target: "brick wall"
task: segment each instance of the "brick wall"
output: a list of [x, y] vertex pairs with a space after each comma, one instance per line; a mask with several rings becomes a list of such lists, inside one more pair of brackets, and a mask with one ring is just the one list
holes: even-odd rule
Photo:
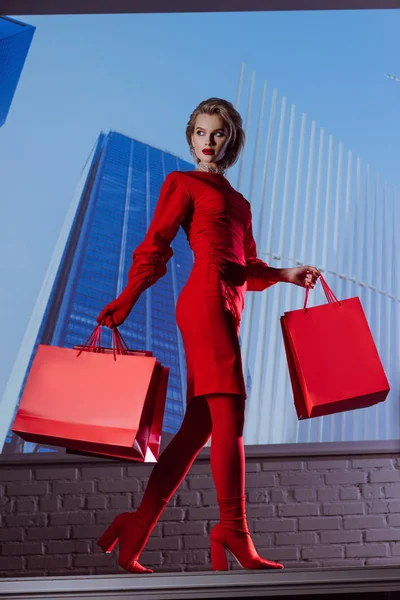
[[[357, 454], [342, 456], [270, 456], [260, 448], [247, 450], [246, 471], [249, 526], [257, 549], [267, 558], [281, 561], [288, 567], [300, 567], [382, 565], [400, 565], [400, 461], [398, 453]], [[117, 554], [105, 555], [100, 552], [95, 541], [118, 512], [134, 509], [138, 505], [152, 466], [77, 458], [57, 462], [41, 457], [23, 464], [0, 463], [0, 577], [123, 573], [117, 566]], [[209, 449], [204, 449], [170, 503], [153, 532], [141, 559], [143, 564], [154, 567], [156, 571], [210, 570], [209, 537], [210, 528], [219, 519], [209, 462]]]

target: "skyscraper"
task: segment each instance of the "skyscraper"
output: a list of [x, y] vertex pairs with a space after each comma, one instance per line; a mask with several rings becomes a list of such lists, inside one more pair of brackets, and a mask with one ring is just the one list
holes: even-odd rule
[[[298, 421], [279, 319], [287, 311], [302, 309], [305, 299], [305, 290], [300, 286], [278, 284], [260, 294], [248, 293], [241, 329], [243, 371], [251, 373], [251, 389], [248, 393], [244, 431], [245, 445], [266, 444], [398, 440], [400, 436], [400, 296], [398, 260], [399, 254], [399, 212], [396, 186], [391, 186], [369, 165], [306, 114], [302, 112], [275, 88], [267, 93], [267, 81], [257, 83], [252, 74], [244, 78], [244, 63], [240, 75], [237, 95], [248, 108], [247, 113], [255, 121], [246, 123], [246, 131], [254, 131], [255, 143], [253, 151], [247, 137], [246, 154], [242, 153], [235, 187], [245, 195], [252, 205], [253, 227], [259, 257], [275, 268], [316, 265], [319, 269], [338, 300], [359, 297], [391, 387], [386, 400], [374, 406]], [[328, 303], [322, 286], [319, 282], [311, 293], [307, 304], [308, 308]], [[310, 327], [310, 345], [319, 333]], [[258, 114], [253, 108], [259, 97], [262, 101]], [[339, 377], [332, 362], [329, 367], [333, 377]], [[347, 341], [343, 331], [343, 345]]]
[[[76, 199], [72, 201], [70, 213], [59, 241], [40, 296], [0, 407], [1, 420], [8, 427], [17, 408], [38, 344], [46, 344], [70, 348], [85, 341], [96, 326], [96, 317], [102, 308], [119, 294], [125, 285], [132, 258], [132, 252], [144, 238], [157, 202], [161, 184], [170, 171], [192, 169], [193, 165], [172, 155], [116, 132], [100, 135], [82, 175]], [[182, 423], [185, 401], [186, 369], [182, 341], [175, 320], [175, 302], [191, 270], [193, 256], [184, 233], [181, 229], [172, 244], [175, 253], [168, 264], [167, 274], [156, 284], [143, 293], [129, 317], [120, 329], [130, 348], [152, 350], [156, 357], [170, 368], [169, 384], [163, 430], [174, 434]], [[9, 453], [38, 450], [9, 432], [2, 452]], [[104, 345], [111, 345], [110, 330], [104, 332]]]
[[4, 16], [0, 16], [0, 127], [5, 123], [18, 83], [34, 33], [35, 27]]

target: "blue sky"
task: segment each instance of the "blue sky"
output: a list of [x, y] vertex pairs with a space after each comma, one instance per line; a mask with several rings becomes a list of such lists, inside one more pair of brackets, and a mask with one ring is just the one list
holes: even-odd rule
[[210, 96], [220, 96], [234, 101], [241, 62], [246, 64], [245, 85], [254, 69], [259, 87], [264, 78], [301, 111], [358, 155], [392, 184], [399, 183], [399, 121], [400, 85], [384, 77], [387, 72], [400, 75], [400, 11], [342, 11], [137, 15], [17, 16], [37, 28], [7, 122], [0, 130], [0, 190], [2, 217], [0, 222], [1, 282], [0, 305], [3, 329], [1, 338], [0, 397], [3, 391], [83, 165], [100, 131], [117, 130], [189, 159], [184, 132], [189, 114], [199, 101]]

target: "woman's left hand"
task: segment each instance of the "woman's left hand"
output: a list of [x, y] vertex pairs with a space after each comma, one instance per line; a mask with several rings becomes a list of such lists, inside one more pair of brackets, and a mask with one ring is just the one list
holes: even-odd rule
[[296, 285], [307, 288], [308, 287], [312, 289], [314, 288], [321, 274], [318, 268], [311, 266], [306, 265], [304, 266], [296, 267], [287, 269], [287, 274], [285, 278], [286, 282], [295, 284]]

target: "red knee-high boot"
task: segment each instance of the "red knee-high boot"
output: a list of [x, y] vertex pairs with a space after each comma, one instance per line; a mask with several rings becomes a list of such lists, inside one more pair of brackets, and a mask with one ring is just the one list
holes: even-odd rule
[[154, 467], [139, 507], [135, 512], [126, 512], [118, 515], [97, 543], [106, 552], [111, 552], [115, 545], [119, 540], [119, 556], [118, 561], [120, 566], [131, 573], [149, 573], [153, 571], [144, 567], [138, 562], [138, 558], [162, 512], [173, 494], [182, 481], [198, 453], [203, 447], [211, 435], [211, 417], [207, 402], [203, 397], [192, 398], [187, 410], [181, 428], [163, 452]]
[[242, 436], [244, 419], [244, 399], [238, 396], [228, 395], [214, 395], [207, 398], [210, 408], [213, 423], [211, 453], [211, 467], [216, 488], [220, 515], [220, 523], [213, 528], [210, 538], [211, 544], [212, 570], [228, 570], [228, 564], [226, 554], [226, 549], [230, 551], [242, 568], [249, 569], [278, 569], [283, 568], [282, 564], [266, 560], [259, 556], [254, 546], [247, 524], [244, 489], [245, 471], [244, 445]]

